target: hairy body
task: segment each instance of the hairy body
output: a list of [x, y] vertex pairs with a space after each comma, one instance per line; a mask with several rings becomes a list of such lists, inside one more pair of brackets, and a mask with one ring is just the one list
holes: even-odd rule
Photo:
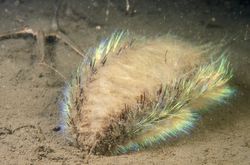
[[85, 61], [78, 71], [75, 80], [71, 83], [70, 98], [71, 102], [69, 108], [69, 124], [73, 132], [76, 136], [76, 140], [83, 149], [89, 152], [99, 154], [110, 154], [137, 150], [145, 146], [149, 146], [181, 133], [186, 132], [192, 127], [192, 123], [196, 118], [193, 111], [205, 108], [215, 96], [227, 97], [230, 94], [223, 91], [228, 88], [224, 87], [228, 79], [224, 78], [227, 73], [227, 69], [223, 64], [222, 68], [226, 68], [221, 71], [217, 67], [212, 65], [199, 70], [205, 63], [208, 50], [203, 49], [177, 39], [173, 37], [162, 37], [145, 41], [135, 41], [128, 38], [123, 39], [119, 33], [112, 35], [110, 39], [102, 43], [95, 50], [90, 57], [89, 63]]

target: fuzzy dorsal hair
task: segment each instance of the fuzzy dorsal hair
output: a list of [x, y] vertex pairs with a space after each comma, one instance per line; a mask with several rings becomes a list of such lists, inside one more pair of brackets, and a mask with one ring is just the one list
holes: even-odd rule
[[138, 37], [133, 37], [126, 32], [120, 31], [112, 34], [108, 39], [104, 40], [98, 45], [96, 49], [92, 49], [80, 65], [72, 79], [67, 85], [64, 90], [64, 97], [61, 103], [62, 121], [62, 126], [66, 132], [72, 136], [83, 150], [90, 153], [107, 155], [118, 154], [141, 150], [147, 147], [167, 141], [167, 140], [189, 132], [199, 118], [201, 112], [209, 110], [212, 105], [219, 103], [223, 103], [225, 99], [231, 95], [234, 91], [228, 84], [232, 74], [229, 63], [225, 55], [221, 56], [216, 60], [208, 60], [211, 53], [218, 54], [208, 46], [195, 46], [180, 40], [172, 36], [166, 36], [146, 40]]

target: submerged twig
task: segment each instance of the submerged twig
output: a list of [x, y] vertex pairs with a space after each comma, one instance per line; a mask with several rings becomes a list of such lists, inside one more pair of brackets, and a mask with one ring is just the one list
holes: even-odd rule
[[53, 67], [43, 62], [44, 63], [41, 63], [39, 64], [47, 67], [52, 70], [56, 73], [65, 81], [67, 80], [65, 76], [56, 69]]
[[[28, 128], [35, 129], [39, 132], [38, 133], [42, 135], [42, 138], [44, 141], [45, 137], [40, 127], [38, 127], [34, 125], [28, 124], [29, 125], [25, 125], [15, 128], [16, 129], [12, 129], [4, 127], [0, 127], [0, 136], [3, 135], [11, 135], [20, 130], [24, 128]], [[4, 131], [1, 131], [2, 130]]]
[[126, 12], [129, 13], [130, 7], [130, 5], [129, 0], [126, 0]]

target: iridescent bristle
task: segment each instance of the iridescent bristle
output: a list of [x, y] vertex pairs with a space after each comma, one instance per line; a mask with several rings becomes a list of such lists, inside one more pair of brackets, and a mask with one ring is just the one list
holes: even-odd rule
[[75, 74], [72, 76], [72, 80], [66, 84], [63, 90], [63, 97], [60, 102], [59, 104], [60, 108], [60, 126], [61, 128], [64, 132], [70, 129], [71, 129], [71, 112], [75, 105], [78, 100], [77, 96], [79, 92], [84, 86], [90, 73], [99, 65], [100, 65], [103, 60], [110, 54], [117, 50], [121, 44], [121, 43], [126, 41], [126, 37], [128, 36], [128, 32], [122, 31], [117, 31], [113, 33], [112, 33], [111, 37], [101, 41], [99, 45], [96, 49], [90, 49], [85, 57], [78, 67]]
[[232, 75], [227, 58], [223, 56], [219, 61], [200, 67], [199, 69], [190, 75], [182, 78], [171, 86], [167, 86], [161, 98], [156, 102], [152, 108], [144, 109], [145, 113], [140, 113], [140, 120], [137, 115], [130, 115], [136, 117], [132, 120], [138, 120], [136, 125], [131, 128], [127, 134], [130, 135], [130, 141], [118, 146], [115, 152], [118, 153], [125, 153], [131, 151], [139, 150], [150, 146], [164, 142], [174, 137], [177, 137], [183, 134], [188, 134], [196, 122], [199, 118], [201, 112], [208, 110], [210, 106], [216, 104], [224, 102], [226, 98], [230, 97], [234, 93], [234, 89], [227, 85], [228, 81], [231, 79]]
[[126, 32], [122, 31], [118, 32], [112, 33], [111, 37], [107, 39], [102, 40], [99, 45], [94, 51], [91, 56], [92, 56], [91, 62], [93, 66], [91, 67], [95, 67], [96, 64], [100, 64], [101, 60], [102, 60], [107, 57], [108, 54], [113, 52], [117, 50], [119, 44], [125, 39], [128, 34]]
[[[201, 113], [210, 110], [213, 105], [224, 103], [233, 94], [235, 90], [227, 84], [232, 77], [232, 71], [230, 68], [230, 64], [224, 52], [217, 60], [204, 64], [199, 63], [199, 67], [192, 66], [191, 71], [186, 73], [180, 78], [174, 79], [172, 83], [163, 81], [165, 84], [161, 84], [160, 92], [151, 93], [150, 98], [145, 97], [145, 102], [140, 102], [136, 100], [138, 104], [130, 106], [134, 108], [127, 108], [122, 109], [116, 114], [108, 114], [105, 119], [105, 127], [100, 127], [103, 132], [98, 136], [93, 135], [92, 139], [97, 138], [90, 151], [96, 151], [104, 153], [103, 148], [107, 149], [113, 154], [117, 154], [140, 150], [154, 145], [159, 144], [180, 136], [184, 134], [188, 134], [200, 118]], [[86, 84], [91, 83], [90, 78], [95, 74], [103, 67], [106, 61], [114, 55], [116, 58], [122, 49], [129, 48], [132, 42], [128, 43], [128, 33], [123, 31], [112, 33], [108, 39], [102, 40], [96, 49], [91, 49], [87, 54], [83, 61], [79, 66], [70, 83], [67, 84], [63, 92], [63, 98], [60, 104], [61, 108], [61, 126], [63, 130], [70, 130], [79, 135], [78, 131], [82, 128], [86, 130], [87, 134], [89, 130], [84, 127], [89, 123], [81, 124], [82, 120], [85, 114], [83, 108], [85, 105], [84, 101], [85, 97]], [[209, 53], [212, 49], [205, 48], [206, 50], [201, 49], [201, 55]], [[98, 92], [92, 94], [93, 99], [100, 90], [98, 88], [103, 81], [101, 81], [96, 88]], [[75, 122], [83, 125], [77, 130]], [[118, 99], [119, 104], [127, 104], [127, 102], [123, 102]], [[124, 87], [119, 84], [115, 84], [119, 89]], [[109, 95], [111, 90], [113, 86], [106, 90]], [[129, 81], [121, 75], [123, 81]], [[139, 97], [143, 93], [136, 93]], [[147, 69], [150, 67], [142, 65]], [[90, 115], [95, 117], [96, 113]], [[142, 69], [136, 66], [135, 69]], [[143, 81], [140, 85], [147, 82]], [[102, 107], [105, 104], [101, 102]], [[103, 110], [103, 107], [97, 110]], [[105, 144], [111, 142], [112, 140], [112, 144]], [[152, 72], [150, 69], [146, 71]], [[87, 110], [91, 111], [91, 107]], [[127, 55], [124, 52], [123, 56]], [[90, 90], [87, 92], [92, 93]]]
[[63, 97], [59, 104], [60, 106], [60, 126], [62, 131], [64, 132], [68, 129], [68, 125], [69, 119], [68, 120], [70, 113], [71, 101], [69, 96], [71, 91], [69, 84], [68, 86], [67, 84], [64, 88], [63, 93]]

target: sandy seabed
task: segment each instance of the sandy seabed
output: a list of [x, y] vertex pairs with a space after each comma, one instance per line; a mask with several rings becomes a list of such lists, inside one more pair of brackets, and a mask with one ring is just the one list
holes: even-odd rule
[[[135, 5], [136, 13], [131, 16], [125, 15], [125, 1], [111, 0], [109, 4], [105, 1], [85, 0], [87, 1], [73, 0], [71, 4], [72, 12], [65, 12], [65, 7], [60, 8], [58, 17], [59, 23], [64, 32], [84, 50], [95, 46], [102, 37], [109, 36], [115, 29], [127, 29], [140, 35], [149, 36], [156, 36], [171, 32], [186, 41], [199, 44], [201, 42], [215, 42], [229, 38], [228, 47], [232, 53], [229, 57], [234, 70], [234, 77], [232, 83], [237, 89], [237, 94], [226, 106], [216, 107], [214, 111], [206, 114], [191, 134], [167, 144], [144, 151], [117, 156], [106, 157], [102, 156], [89, 156], [87, 159], [85, 154], [67, 141], [62, 133], [56, 130], [59, 125], [59, 119], [58, 102], [65, 82], [61, 77], [48, 68], [38, 64], [39, 60], [35, 40], [31, 37], [25, 37], [14, 39], [0, 40], [0, 164], [123, 164], [198, 164], [232, 164], [247, 165], [250, 161], [250, 110], [250, 52], [250, 12], [244, 7], [245, 3], [240, 4], [232, 1], [219, 1], [213, 4], [202, 1], [182, 1], [168, 2], [144, 0], [138, 0]], [[26, 0], [17, 1], [13, 0], [6, 1], [2, 0], [0, 4], [0, 34], [27, 25], [36, 30], [40, 29], [46, 32], [51, 26], [51, 22], [54, 15], [54, 7], [55, 1], [51, 0], [44, 1]], [[46, 47], [46, 61], [54, 66], [68, 79], [79, 63], [80, 57], [61, 41], [55, 42], [48, 40]]]

